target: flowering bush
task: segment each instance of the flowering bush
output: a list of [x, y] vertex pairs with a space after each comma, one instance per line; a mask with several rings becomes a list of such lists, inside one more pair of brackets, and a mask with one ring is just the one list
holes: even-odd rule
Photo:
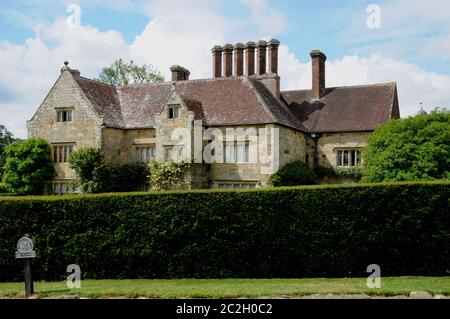
[[150, 166], [150, 183], [153, 190], [159, 191], [175, 189], [180, 188], [186, 184], [183, 178], [185, 173], [191, 164], [183, 161], [177, 162], [172, 161], [161, 163], [153, 159]]

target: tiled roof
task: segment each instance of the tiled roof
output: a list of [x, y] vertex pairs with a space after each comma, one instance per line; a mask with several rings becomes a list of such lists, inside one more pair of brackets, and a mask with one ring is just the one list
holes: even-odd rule
[[[394, 106], [396, 88], [394, 83], [378, 85], [347, 87], [327, 88], [324, 96], [318, 101], [311, 101], [311, 90], [303, 90], [282, 92], [282, 99], [278, 98], [268, 90], [266, 86], [255, 79], [243, 76], [234, 77], [181, 81], [175, 82], [175, 90], [182, 98], [189, 110], [193, 111], [196, 119], [201, 119], [206, 125], [248, 125], [276, 123], [304, 131], [347, 131], [372, 130], [392, 116]], [[154, 126], [154, 115], [160, 113], [164, 108], [171, 90], [172, 82], [123, 86], [116, 87], [75, 75], [74, 78], [92, 103], [97, 113], [103, 117], [105, 126], [124, 128], [142, 128]]]
[[395, 83], [386, 83], [361, 86], [355, 86], [326, 88], [323, 96], [318, 100], [311, 100], [311, 90], [307, 90], [285, 91], [281, 93], [283, 98], [297, 118], [301, 121], [308, 131], [315, 132], [356, 131], [360, 131], [373, 130], [382, 123], [393, 117], [399, 117], [399, 115]]
[[99, 115], [104, 117], [104, 123], [111, 127], [124, 127], [124, 122], [122, 116], [122, 112], [116, 88], [113, 86], [97, 81], [74, 75], [74, 78], [92, 104]]

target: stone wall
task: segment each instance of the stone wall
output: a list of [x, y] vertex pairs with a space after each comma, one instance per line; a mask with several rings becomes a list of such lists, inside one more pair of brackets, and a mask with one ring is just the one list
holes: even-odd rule
[[[64, 71], [31, 120], [27, 122], [28, 134], [29, 137], [40, 137], [52, 144], [74, 143], [74, 150], [84, 147], [88, 147], [101, 148], [101, 130], [102, 118], [98, 116], [81, 90], [68, 71]], [[75, 179], [76, 175], [69, 167], [68, 163], [58, 163], [54, 165], [57, 172], [56, 179], [60, 180], [69, 179]], [[57, 108], [72, 109], [72, 122], [57, 122]]]
[[370, 132], [345, 132], [343, 133], [326, 133], [320, 136], [318, 140], [318, 165], [325, 167], [336, 167], [336, 148], [363, 148], [367, 147], [367, 141], [370, 135]]
[[141, 146], [156, 146], [155, 129], [151, 128], [147, 129], [129, 129], [129, 130], [110, 128], [103, 128], [102, 133], [102, 149], [104, 156], [105, 163], [110, 164], [118, 165], [131, 164], [136, 162], [135, 153], [136, 147]]

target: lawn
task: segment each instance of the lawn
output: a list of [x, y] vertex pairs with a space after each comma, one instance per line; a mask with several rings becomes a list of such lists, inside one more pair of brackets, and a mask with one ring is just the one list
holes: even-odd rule
[[[321, 278], [311, 279], [192, 279], [170, 280], [82, 280], [80, 289], [68, 289], [65, 282], [35, 282], [34, 286], [37, 297], [48, 297], [62, 295], [75, 295], [95, 298], [121, 296], [133, 298], [138, 297], [169, 298], [228, 298], [247, 297], [251, 298], [285, 296], [301, 296], [315, 294], [361, 294], [390, 296], [395, 295], [407, 295], [412, 291], [426, 291], [434, 295], [439, 294], [450, 295], [450, 277], [387, 277], [381, 279], [381, 289], [369, 289], [366, 285], [366, 278], [350, 278], [328, 279]], [[7, 297], [23, 297], [24, 283], [0, 283], [0, 296]]]

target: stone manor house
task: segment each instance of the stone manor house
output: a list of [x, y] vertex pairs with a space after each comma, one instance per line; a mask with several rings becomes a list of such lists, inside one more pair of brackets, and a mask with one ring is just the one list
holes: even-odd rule
[[[212, 47], [212, 79], [189, 80], [190, 71], [176, 65], [171, 67], [172, 81], [163, 83], [113, 86], [83, 77], [78, 70], [71, 69], [66, 61], [58, 79], [32, 118], [27, 123], [29, 137], [42, 137], [51, 144], [57, 176], [54, 181], [54, 192], [61, 194], [75, 191], [72, 185], [78, 178], [67, 164], [69, 153], [84, 146], [102, 149], [105, 162], [110, 164], [149, 163], [153, 157], [160, 161], [176, 159], [183, 149], [183, 144], [170, 138], [173, 128], [185, 128], [191, 132], [217, 128], [225, 132], [227, 128], [269, 127], [278, 129], [277, 147], [268, 144], [268, 148], [276, 150], [280, 168], [291, 161], [301, 160], [313, 167], [347, 168], [360, 165], [362, 161], [361, 151], [366, 145], [369, 134], [382, 123], [392, 118], [399, 118], [399, 111], [396, 84], [392, 83], [339, 87], [326, 87], [325, 70], [326, 55], [318, 50], [311, 51], [312, 67], [312, 87], [289, 91], [281, 91], [278, 70], [278, 53], [279, 41], [273, 39], [269, 41], [230, 44]], [[249, 141], [244, 139], [226, 143], [223, 162], [193, 164], [186, 176], [189, 188], [246, 188], [265, 187], [272, 172], [262, 169], [263, 164], [258, 161], [249, 163]]]

